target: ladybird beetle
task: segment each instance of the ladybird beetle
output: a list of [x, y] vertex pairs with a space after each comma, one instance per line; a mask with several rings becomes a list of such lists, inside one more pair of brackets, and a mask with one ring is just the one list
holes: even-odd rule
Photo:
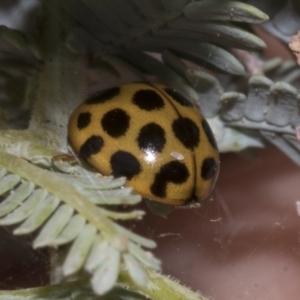
[[204, 200], [212, 193], [219, 170], [219, 156], [215, 139], [207, 122], [195, 107], [184, 97], [173, 89], [158, 84], [136, 83], [130, 83], [104, 90], [92, 96], [74, 110], [70, 118], [68, 128], [68, 135], [69, 141], [75, 152], [92, 166], [105, 175], [126, 176], [128, 185], [133, 187], [136, 192], [149, 199], [173, 205], [183, 205], [188, 203], [192, 200]]

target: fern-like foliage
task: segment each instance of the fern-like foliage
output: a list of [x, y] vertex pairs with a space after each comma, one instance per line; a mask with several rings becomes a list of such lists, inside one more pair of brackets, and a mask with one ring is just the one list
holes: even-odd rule
[[[46, 246], [54, 247], [73, 242], [64, 264], [63, 269], [64, 276], [73, 274], [82, 268], [93, 274], [92, 283], [95, 291], [99, 294], [103, 294], [113, 287], [118, 277], [121, 261], [123, 261], [134, 281], [139, 285], [146, 285], [146, 275], [140, 263], [148, 267], [160, 270], [160, 261], [154, 258], [149, 252], [145, 252], [142, 247], [151, 248], [155, 247], [155, 242], [141, 237], [116, 224], [112, 220], [140, 219], [144, 212], [136, 210], [122, 213], [95, 206], [97, 204], [114, 205], [118, 204], [131, 205], [135, 204], [141, 200], [140, 196], [132, 194], [130, 188], [119, 188], [125, 183], [125, 178], [100, 177], [79, 167], [70, 166], [66, 163], [59, 162], [53, 164], [59, 171], [53, 172], [43, 170], [27, 162], [5, 153], [1, 153], [1, 166], [7, 166], [0, 169], [0, 195], [6, 195], [0, 206], [1, 225], [12, 225], [22, 222], [22, 224], [14, 230], [14, 234], [27, 234], [41, 228], [33, 243], [34, 248]], [[62, 163], [64, 172], [67, 169], [72, 170], [72, 174], [60, 173]]]
[[183, 76], [178, 75], [172, 65], [163, 64], [149, 55], [145, 51], [164, 53], [166, 49], [176, 53], [180, 58], [184, 58], [209, 68], [237, 75], [244, 75], [244, 69], [241, 63], [229, 52], [224, 48], [231, 47], [246, 49], [261, 49], [265, 47], [265, 43], [254, 35], [231, 23], [232, 22], [260, 23], [267, 20], [267, 16], [260, 11], [249, 5], [236, 1], [223, 2], [217, 1], [131, 1], [118, 1], [114, 3], [107, 1], [101, 1], [101, 4], [96, 1], [84, 0], [62, 1], [59, 4], [79, 22], [80, 28], [72, 28], [68, 38], [68, 46], [72, 51], [83, 53], [90, 51], [97, 57], [97, 69], [102, 67], [106, 70], [109, 63], [111, 69], [115, 68], [113, 61], [109, 61], [111, 57], [117, 58], [119, 63], [130, 64], [140, 70], [148, 72], [157, 76], [167, 84], [175, 88], [193, 99], [200, 98], [193, 89], [193, 85]]
[[[143, 80], [144, 76], [140, 71], [145, 71], [158, 76], [161, 80], [195, 100], [199, 99], [199, 95], [193, 89], [194, 83], [177, 72], [173, 65], [164, 64], [144, 52], [153, 51], [163, 53], [168, 49], [174, 52], [181, 58], [185, 58], [211, 69], [237, 75], [244, 75], [244, 66], [225, 48], [232, 47], [246, 49], [261, 49], [265, 47], [264, 42], [256, 36], [237, 26], [238, 22], [255, 23], [260, 23], [267, 20], [267, 16], [256, 8], [238, 1], [223, 2], [210, 0], [193, 2], [189, 0], [185, 1], [118, 1], [113, 3], [109, 1], [77, 0], [65, 0], [56, 2], [77, 21], [70, 24], [64, 20], [64, 14], [59, 21], [67, 28], [66, 45], [74, 52], [94, 57], [89, 64], [90, 68], [116, 78], [122, 74], [124, 70], [129, 71]], [[3, 38], [10, 41], [21, 50], [32, 50], [35, 58], [28, 54], [26, 60], [44, 59], [37, 42], [32, 35], [1, 26], [0, 31]], [[49, 6], [45, 0], [42, 5]], [[38, 61], [34, 64], [38, 67]], [[19, 68], [22, 64], [17, 64]]]
[[263, 137], [279, 148], [284, 152], [300, 166], [300, 148], [296, 130], [299, 125], [300, 116], [298, 110], [300, 97], [296, 88], [286, 83], [280, 82], [274, 83], [269, 79], [261, 75], [255, 75], [249, 79], [249, 92], [247, 97], [243, 94], [235, 92], [222, 94], [223, 107], [222, 118], [228, 125], [239, 128], [245, 128], [253, 130], [258, 130]]
[[[299, 76], [299, 69], [275, 60], [263, 63], [266, 76], [261, 75], [249, 76], [243, 65], [233, 53], [232, 48], [259, 51], [265, 47], [264, 42], [246, 29], [248, 24], [258, 24], [268, 20], [267, 15], [244, 1], [193, 0], [50, 0], [40, 0], [39, 31], [26, 32], [0, 26], [1, 49], [0, 76], [4, 82], [0, 90], [1, 119], [0, 125], [0, 194], [3, 200], [0, 205], [0, 225], [12, 225], [22, 223], [14, 230], [14, 234], [26, 234], [39, 230], [33, 244], [35, 248], [47, 246], [57, 247], [69, 243], [70, 249], [63, 263], [63, 273], [67, 276], [84, 270], [91, 274], [91, 284], [94, 292], [101, 295], [106, 294], [103, 299], [147, 299], [148, 294], [154, 299], [198, 299], [202, 298], [168, 279], [148, 269], [160, 270], [160, 262], [147, 250], [156, 247], [153, 241], [135, 234], [117, 223], [118, 220], [142, 219], [143, 212], [135, 209], [117, 212], [113, 208], [119, 205], [129, 207], [138, 203], [142, 198], [124, 185], [126, 178], [105, 177], [80, 166], [60, 155], [68, 153], [66, 127], [69, 114], [95, 86], [108, 87], [125, 81], [146, 80], [148, 75], [154, 75], [162, 81], [190, 98], [201, 110], [211, 124], [221, 151], [239, 150], [249, 146], [263, 147], [266, 139], [279, 147], [299, 164], [300, 150], [295, 137], [294, 127], [299, 125], [299, 97], [297, 89], [291, 85]], [[90, 288], [87, 280], [63, 284], [59, 288], [62, 294], [55, 294], [62, 299], [97, 299]], [[10, 299], [24, 299], [35, 293], [41, 299], [52, 299], [54, 289], [22, 291]], [[238, 84], [249, 80], [248, 96]], [[184, 60], [200, 65], [201, 69], [192, 65]], [[158, 53], [160, 60], [148, 51]], [[22, 87], [17, 94], [15, 87]], [[2, 292], [0, 299], [8, 295]]]

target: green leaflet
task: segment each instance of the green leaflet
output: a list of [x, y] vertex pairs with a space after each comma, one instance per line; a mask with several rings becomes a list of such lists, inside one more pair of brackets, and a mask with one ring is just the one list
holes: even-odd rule
[[[196, 63], [200, 66], [237, 75], [244, 75], [245, 71], [243, 66], [232, 54], [221, 48], [212, 44], [198, 41], [198, 40], [179, 37], [152, 37], [143, 37], [137, 40], [133, 46], [141, 51], [144, 49], [154, 52], [161, 52], [167, 49], [176, 52], [177, 55], [182, 58], [186, 58], [191, 61]], [[153, 67], [153, 70], [150, 70], [165, 81], [165, 73]], [[134, 50], [129, 50], [126, 52], [120, 52], [119, 56], [124, 57], [130, 55], [134, 56]], [[137, 58], [134, 62], [132, 58], [132, 64], [139, 64], [145, 68], [146, 62], [140, 61]]]
[[8, 28], [4, 25], [0, 25], [0, 35], [12, 44], [17, 48], [21, 50], [30, 50], [35, 55], [37, 59], [41, 59], [41, 54], [38, 47], [35, 39], [29, 34], [22, 31], [17, 30]]
[[183, 36], [187, 38], [195, 39], [203, 42], [207, 42], [212, 43], [230, 48], [251, 49], [260, 50], [266, 47], [266, 44], [261, 39], [254, 35], [236, 26], [231, 25], [230, 23], [212, 22], [202, 22], [198, 24], [185, 18], [178, 18], [173, 21], [168, 23], [168, 29], [159, 29], [155, 31], [155, 35], [159, 36], [174, 37], [179, 37]]
[[203, 0], [201, 1], [193, 2], [187, 5], [184, 9], [184, 13], [186, 17], [195, 20], [220, 20], [240, 22], [253, 23], [261, 23], [268, 20], [268, 16], [256, 8], [248, 4], [243, 3], [238, 1], [208, 0]]

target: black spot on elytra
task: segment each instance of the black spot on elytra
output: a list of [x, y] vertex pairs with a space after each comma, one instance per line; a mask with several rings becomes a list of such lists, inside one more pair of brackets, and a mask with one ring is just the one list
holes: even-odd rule
[[98, 92], [89, 98], [84, 102], [87, 104], [100, 104], [112, 99], [120, 93], [120, 87], [115, 87], [108, 89]]
[[172, 125], [172, 128], [175, 135], [178, 140], [187, 148], [191, 149], [195, 147], [199, 144], [200, 138], [200, 132], [198, 127], [191, 119], [184, 117], [186, 118], [179, 118], [174, 121]]
[[207, 157], [203, 162], [201, 168], [201, 174], [200, 174], [202, 179], [207, 180], [211, 179], [216, 175], [218, 168], [218, 166], [214, 158], [210, 157]]
[[190, 174], [185, 164], [181, 162], [177, 161], [171, 161], [171, 162], [164, 164], [156, 175], [153, 183], [150, 188], [152, 194], [158, 197], [166, 197], [166, 191], [168, 182], [171, 182], [177, 184], [181, 184], [187, 181], [188, 178]]
[[146, 151], [148, 150], [152, 152], [161, 152], [163, 149], [166, 142], [165, 132], [163, 128], [157, 124], [155, 123], [149, 123], [141, 128], [137, 140], [139, 147], [142, 151]]
[[177, 102], [183, 106], [193, 106], [192, 103], [181, 94], [174, 90], [170, 88], [164, 88], [165, 92], [170, 96]]
[[208, 139], [208, 140], [213, 147], [213, 148], [217, 149], [217, 144], [215, 140], [214, 136], [208, 123], [204, 118], [202, 121], [202, 126], [205, 133]]
[[84, 112], [86, 113], [80, 113], [77, 120], [77, 128], [80, 130], [85, 128], [90, 124], [91, 120], [91, 114], [88, 112]]
[[164, 101], [162, 98], [156, 91], [148, 89], [143, 89], [138, 91], [133, 95], [132, 102], [133, 104], [137, 105], [140, 109], [150, 111], [154, 110], [158, 110], [164, 107]]
[[129, 116], [124, 110], [120, 109], [114, 109], [109, 111], [102, 117], [101, 122], [102, 127], [105, 132], [112, 137], [116, 138], [121, 136], [124, 135], [129, 127], [130, 118]]
[[112, 174], [116, 177], [122, 176], [126, 176], [129, 180], [134, 176], [140, 173], [141, 171], [141, 166], [138, 160], [135, 156], [128, 152], [124, 151], [116, 151], [111, 157], [110, 162], [112, 170]]
[[102, 138], [102, 137], [94, 135], [93, 135], [84, 142], [79, 151], [80, 156], [84, 159], [87, 159], [92, 155], [96, 154], [100, 152], [103, 146], [104, 142]]

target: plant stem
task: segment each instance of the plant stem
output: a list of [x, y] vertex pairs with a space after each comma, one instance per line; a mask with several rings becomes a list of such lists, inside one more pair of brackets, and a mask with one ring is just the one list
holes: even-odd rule
[[69, 116], [74, 108], [84, 99], [84, 93], [86, 86], [84, 59], [70, 52], [66, 47], [64, 43], [67, 34], [61, 21], [71, 23], [72, 21], [68, 15], [63, 13], [57, 1], [53, 0], [51, 1], [44, 1], [43, 6], [45, 13], [43, 20], [40, 42], [40, 46], [44, 61], [39, 78], [37, 97], [33, 111], [29, 127], [30, 130], [42, 132], [47, 136], [48, 140], [55, 141], [56, 146], [55, 151], [67, 152], [67, 128]]

